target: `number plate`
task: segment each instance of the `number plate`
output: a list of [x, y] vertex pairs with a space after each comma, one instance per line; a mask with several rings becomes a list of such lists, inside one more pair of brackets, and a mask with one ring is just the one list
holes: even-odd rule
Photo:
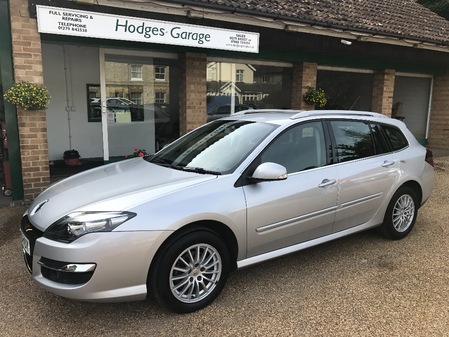
[[29, 255], [31, 255], [30, 247], [30, 243], [28, 239], [27, 239], [23, 233], [21, 234], [22, 240], [22, 248], [24, 252], [25, 252]]

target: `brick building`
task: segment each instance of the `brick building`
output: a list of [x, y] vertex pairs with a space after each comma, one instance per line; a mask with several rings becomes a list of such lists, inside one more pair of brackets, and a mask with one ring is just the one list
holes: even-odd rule
[[[26, 111], [5, 102], [0, 115], [7, 123], [13, 199], [30, 201], [50, 183], [51, 167], [62, 161], [65, 150], [77, 149], [85, 162], [96, 160], [107, 162], [120, 159], [137, 147], [153, 152], [168, 142], [206, 122], [210, 113], [220, 107], [228, 107], [230, 113], [242, 107], [312, 109], [302, 98], [309, 87], [324, 89], [328, 97], [327, 108], [371, 110], [402, 119], [422, 143], [434, 148], [449, 149], [449, 23], [413, 1], [398, 0], [354, 1], [337, 2], [328, 0], [318, 2], [285, 0], [262, 3], [255, 1], [184, 0], [164, 1], [82, 0], [73, 1], [55, 0], [0, 0], [0, 36], [2, 43], [0, 55], [2, 93], [15, 82], [26, 81], [47, 85], [52, 98], [46, 110]], [[131, 105], [94, 105], [108, 98], [131, 100]]]

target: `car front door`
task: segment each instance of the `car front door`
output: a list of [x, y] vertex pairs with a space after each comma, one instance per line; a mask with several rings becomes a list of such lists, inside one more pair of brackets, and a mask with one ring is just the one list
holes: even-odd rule
[[284, 132], [271, 143], [260, 156], [258, 163], [273, 162], [283, 165], [287, 168], [288, 176], [287, 180], [260, 182], [243, 186], [247, 204], [247, 256], [250, 257], [330, 234], [332, 230], [336, 210], [338, 185], [336, 168], [332, 165], [327, 166], [326, 144], [322, 122], [310, 122], [297, 125]]

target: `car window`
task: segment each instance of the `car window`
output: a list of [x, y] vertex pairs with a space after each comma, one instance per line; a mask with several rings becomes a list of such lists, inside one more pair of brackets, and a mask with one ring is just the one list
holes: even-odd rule
[[218, 120], [207, 124], [193, 131], [187, 135], [168, 145], [153, 156], [149, 158], [149, 161], [157, 164], [162, 164], [165, 166], [191, 168], [193, 167], [225, 174], [232, 172], [277, 126], [273, 124], [244, 121], [224, 120]]
[[377, 124], [371, 124], [371, 130], [375, 147], [376, 154], [381, 154], [389, 152], [388, 144], [387, 143], [385, 139], [382, 135], [381, 129], [379, 125]]
[[288, 173], [292, 173], [323, 166], [326, 164], [325, 144], [323, 128], [321, 122], [312, 122], [298, 125], [287, 130], [275, 139], [267, 148], [261, 156], [261, 162], [272, 162], [277, 163], [286, 167]]
[[337, 158], [339, 162], [343, 162], [367, 157], [375, 155], [374, 143], [369, 125], [360, 121], [349, 121], [344, 120], [340, 121], [330, 121], [331, 126], [334, 134], [336, 145]]
[[400, 130], [392, 126], [383, 125], [383, 128], [391, 146], [393, 151], [396, 151], [404, 148], [408, 146], [408, 144], [407, 140], [403, 134]]

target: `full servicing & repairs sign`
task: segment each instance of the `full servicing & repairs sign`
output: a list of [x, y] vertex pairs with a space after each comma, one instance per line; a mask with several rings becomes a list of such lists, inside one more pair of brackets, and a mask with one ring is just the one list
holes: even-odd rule
[[259, 53], [259, 33], [231, 30], [218, 28], [148, 19], [69, 9], [37, 5], [38, 32], [43, 33], [84, 37], [154, 43], [225, 50], [255, 53]]

